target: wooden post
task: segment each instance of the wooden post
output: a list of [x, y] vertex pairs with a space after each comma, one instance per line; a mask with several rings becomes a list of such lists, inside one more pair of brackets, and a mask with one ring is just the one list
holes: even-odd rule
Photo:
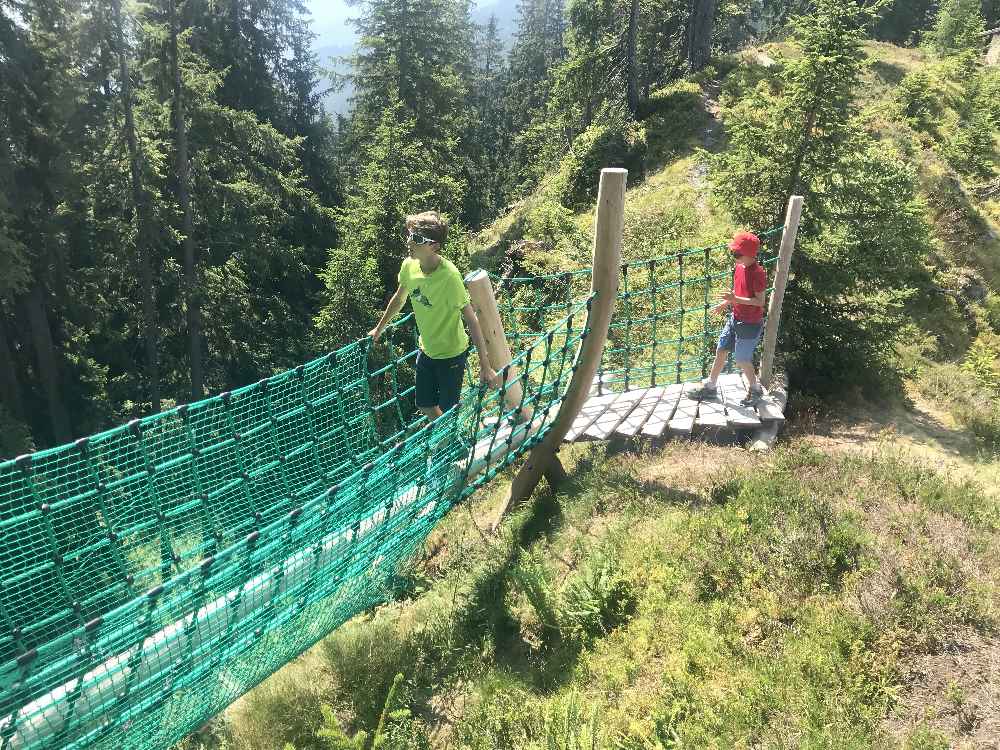
[[786, 288], [790, 266], [798, 231], [803, 205], [803, 196], [792, 196], [788, 203], [777, 267], [774, 282], [774, 288], [769, 302], [760, 370], [760, 381], [765, 387], [769, 386], [773, 373], [773, 365], [784, 294]]
[[554, 459], [557, 450], [576, 417], [589, 396], [594, 378], [601, 361], [618, 292], [624, 225], [624, 209], [627, 169], [605, 169], [601, 172], [597, 204], [593, 259], [592, 290], [596, 295], [591, 304], [586, 324], [589, 330], [577, 354], [572, 378], [552, 427], [541, 442], [531, 452], [525, 464], [513, 480], [509, 498], [494, 526], [495, 528], [514, 504], [528, 498]]
[[[491, 365], [498, 373], [512, 362], [512, 355], [501, 320], [493, 288], [486, 271], [478, 270], [469, 274], [465, 280], [472, 304], [477, 316], [486, 345], [488, 357]], [[523, 389], [516, 368], [510, 367], [506, 380], [505, 400], [508, 408], [519, 408], [523, 395]]]

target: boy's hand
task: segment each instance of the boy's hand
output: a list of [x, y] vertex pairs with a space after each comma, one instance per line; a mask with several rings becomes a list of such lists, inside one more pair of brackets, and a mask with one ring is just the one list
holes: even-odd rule
[[736, 299], [734, 293], [730, 292], [723, 295], [723, 300], [727, 303], [731, 303], [729, 304], [735, 303]]
[[730, 303], [724, 301], [719, 303], [715, 306], [710, 309], [710, 313], [715, 314], [719, 314], [723, 313], [726, 309]]
[[499, 388], [501, 384], [501, 379], [497, 372], [488, 366], [481, 365], [480, 370], [480, 381], [494, 388]]
[[370, 331], [369, 330], [368, 336], [372, 338], [373, 344], [377, 343], [383, 331], [377, 326]]

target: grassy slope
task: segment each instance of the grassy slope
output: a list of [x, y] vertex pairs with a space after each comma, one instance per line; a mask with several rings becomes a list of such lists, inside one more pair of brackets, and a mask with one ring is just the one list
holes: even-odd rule
[[[414, 597], [357, 618], [232, 707], [222, 719], [186, 745], [269, 749], [291, 742], [299, 749], [333, 747], [316, 739], [325, 702], [345, 729], [374, 731], [395, 673], [405, 675], [390, 708], [407, 707], [388, 720], [385, 747], [421, 746], [482, 748], [603, 747], [972, 747], [999, 734], [1000, 498], [981, 489], [1000, 487], [1000, 469], [941, 403], [931, 404], [916, 378], [909, 407], [856, 403], [832, 413], [828, 406], [801, 401], [784, 449], [766, 458], [692, 443], [614, 454], [601, 445], [565, 451], [573, 482], [555, 496], [543, 490], [496, 541], [484, 542], [472, 519], [490, 517], [501, 500], [502, 480], [444, 521], [413, 570]], [[702, 127], [682, 143], [658, 142], [655, 128], [649, 132], [656, 167], [628, 197], [629, 226], [664, 226], [682, 243], [701, 243], [724, 237], [733, 226], [709, 196], [692, 149], [705, 144]], [[960, 180], [952, 193], [940, 193], [944, 163], [928, 148], [916, 153], [942, 262], [976, 267], [995, 288], [1000, 277], [996, 205], [977, 202]], [[871, 43], [875, 63], [866, 77], [864, 102], [885, 101], [902, 75], [926, 63], [919, 52]], [[914, 311], [918, 327], [968, 339], [961, 309], [946, 307]], [[484, 234], [485, 246], [514, 234], [534, 196]], [[953, 243], [955, 222], [980, 226], [971, 242]], [[592, 219], [585, 211], [575, 221], [585, 231]], [[931, 362], [926, 352], [918, 352], [915, 368]], [[770, 46], [765, 52], [779, 61], [784, 49]], [[885, 122], [885, 138], [901, 137]], [[712, 122], [703, 110], [694, 122]]]

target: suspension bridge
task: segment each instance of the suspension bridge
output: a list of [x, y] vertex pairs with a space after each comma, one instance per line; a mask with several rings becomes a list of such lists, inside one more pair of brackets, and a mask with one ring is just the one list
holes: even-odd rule
[[[461, 403], [431, 424], [418, 415], [413, 401], [416, 336], [411, 315], [391, 325], [382, 347], [362, 339], [288, 372], [57, 447], [0, 464], [0, 750], [67, 748], [166, 749], [352, 617], [390, 599], [400, 590], [400, 572], [444, 514], [518, 460], [527, 457], [512, 483], [508, 506], [529, 496], [543, 474], [559, 468], [555, 453], [564, 441], [732, 430], [776, 431], [782, 418], [783, 391], [778, 387], [756, 408], [738, 405], [738, 375], [724, 375], [719, 399], [695, 401], [688, 385], [705, 374], [720, 327], [707, 313], [714, 295], [728, 287], [732, 266], [722, 244], [622, 262], [625, 170], [602, 171], [592, 268], [544, 276], [472, 274], [467, 283], [502, 385], [495, 390], [478, 385], [470, 365]], [[770, 379], [780, 307], [802, 201], [791, 200], [785, 226], [762, 234], [774, 280], [761, 365], [764, 382]]]

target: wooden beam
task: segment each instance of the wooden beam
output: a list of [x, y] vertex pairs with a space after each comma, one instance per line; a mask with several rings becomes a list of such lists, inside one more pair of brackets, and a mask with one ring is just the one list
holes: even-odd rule
[[768, 385], [772, 376], [775, 351], [783, 301], [789, 273], [791, 259], [796, 241], [803, 205], [803, 198], [799, 196], [792, 196], [788, 203], [773, 291], [769, 303], [765, 329], [760, 371], [760, 379], [763, 385]]
[[671, 434], [679, 436], [691, 436], [699, 406], [698, 400], [691, 397], [691, 392], [698, 387], [696, 383], [684, 383], [673, 414], [666, 425], [667, 429]]
[[618, 291], [624, 224], [625, 191], [628, 171], [624, 169], [605, 169], [601, 172], [598, 195], [593, 256], [592, 291], [595, 295], [590, 304], [587, 319], [587, 335], [581, 345], [574, 363], [574, 373], [552, 427], [541, 442], [533, 448], [525, 464], [517, 474], [512, 484], [509, 497], [494, 528], [513, 505], [528, 498], [534, 490], [585, 402], [601, 360]]
[[[769, 450], [773, 445], [780, 429], [784, 422], [783, 418], [779, 420], [773, 420], [766, 422], [752, 433], [752, 440], [749, 450], [760, 452]], [[783, 378], [777, 378], [770, 391], [769, 396], [778, 412], [783, 412], [787, 401], [787, 389]]]
[[616, 433], [624, 437], [634, 437], [645, 425], [659, 403], [665, 391], [664, 387], [654, 387], [644, 390], [640, 400], [626, 419], [616, 429]]
[[[494, 370], [501, 374], [507, 367], [506, 387], [504, 399], [507, 409], [514, 410], [521, 408], [523, 396], [523, 390], [517, 369], [511, 365], [512, 355], [500, 316], [495, 294], [487, 272], [483, 270], [475, 270], [464, 279], [486, 344], [488, 359]], [[531, 417], [530, 409], [524, 408], [519, 416], [522, 421], [528, 421]]]

